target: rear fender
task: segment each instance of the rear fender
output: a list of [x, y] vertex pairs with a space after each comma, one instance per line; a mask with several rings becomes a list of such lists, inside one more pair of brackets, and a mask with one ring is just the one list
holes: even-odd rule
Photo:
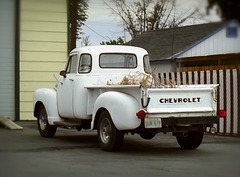
[[98, 110], [107, 110], [110, 114], [113, 122], [115, 126], [118, 130], [131, 130], [136, 128], [140, 126], [141, 122], [141, 120], [137, 118], [136, 114], [139, 110], [140, 108], [139, 104], [135, 98], [127, 94], [119, 92], [111, 91], [102, 94], [98, 97], [95, 103], [93, 113], [93, 118], [91, 126], [93, 130], [95, 126], [97, 122], [98, 121], [94, 121], [99, 118], [98, 117], [99, 113]]
[[48, 122], [50, 125], [54, 125], [53, 121], [59, 121], [63, 120], [59, 117], [57, 105], [57, 94], [55, 89], [43, 88], [39, 89], [37, 89], [34, 93], [33, 98], [34, 112], [34, 116], [37, 117], [38, 111], [39, 108], [41, 104], [43, 104], [47, 112], [48, 116]]

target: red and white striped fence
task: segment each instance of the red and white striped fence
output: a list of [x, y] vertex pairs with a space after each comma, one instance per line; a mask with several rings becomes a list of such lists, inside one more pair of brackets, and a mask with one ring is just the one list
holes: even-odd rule
[[240, 136], [240, 69], [229, 69], [225, 70], [218, 70], [204, 71], [182, 72], [159, 73], [159, 78], [163, 84], [168, 84], [173, 81], [178, 85], [183, 84], [219, 84], [218, 95], [218, 101], [217, 105], [219, 110], [226, 110], [227, 114], [227, 118], [221, 118], [219, 125], [216, 125], [218, 134], [235, 135]]

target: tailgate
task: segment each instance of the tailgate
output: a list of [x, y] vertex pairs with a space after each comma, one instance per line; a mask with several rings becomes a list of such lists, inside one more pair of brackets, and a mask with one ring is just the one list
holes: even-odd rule
[[192, 86], [181, 86], [177, 88], [158, 88], [160, 89], [152, 88], [147, 89], [148, 96], [150, 99], [147, 109], [148, 117], [154, 116], [159, 117], [189, 117], [212, 116], [216, 116], [216, 109], [217, 105], [216, 98], [216, 89], [218, 85], [196, 85]]

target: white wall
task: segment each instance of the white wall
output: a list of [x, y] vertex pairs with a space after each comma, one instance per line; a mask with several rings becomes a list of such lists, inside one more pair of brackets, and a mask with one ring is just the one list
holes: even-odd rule
[[225, 27], [213, 35], [202, 41], [192, 48], [177, 57], [180, 58], [188, 57], [201, 56], [205, 56], [212, 55], [225, 54], [236, 53], [240, 53], [240, 24], [235, 21], [232, 21], [226, 26], [237, 27], [237, 31], [238, 35], [237, 37], [227, 37], [226, 34], [227, 27]]
[[175, 71], [173, 67], [171, 62], [169, 61], [159, 61], [159, 63], [152, 63], [150, 62], [151, 67], [153, 72], [154, 69], [155, 73], [160, 73], [173, 72]]

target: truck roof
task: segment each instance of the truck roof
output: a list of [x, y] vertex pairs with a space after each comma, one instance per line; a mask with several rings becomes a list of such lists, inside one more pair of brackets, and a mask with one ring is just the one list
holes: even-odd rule
[[147, 51], [145, 49], [138, 47], [133, 46], [117, 45], [101, 45], [97, 46], [91, 46], [79, 47], [72, 50], [71, 53], [75, 52], [84, 53], [96, 53], [94, 54], [101, 53], [112, 53], [110, 52], [117, 53], [134, 53], [143, 54], [143, 55], [147, 54]]

